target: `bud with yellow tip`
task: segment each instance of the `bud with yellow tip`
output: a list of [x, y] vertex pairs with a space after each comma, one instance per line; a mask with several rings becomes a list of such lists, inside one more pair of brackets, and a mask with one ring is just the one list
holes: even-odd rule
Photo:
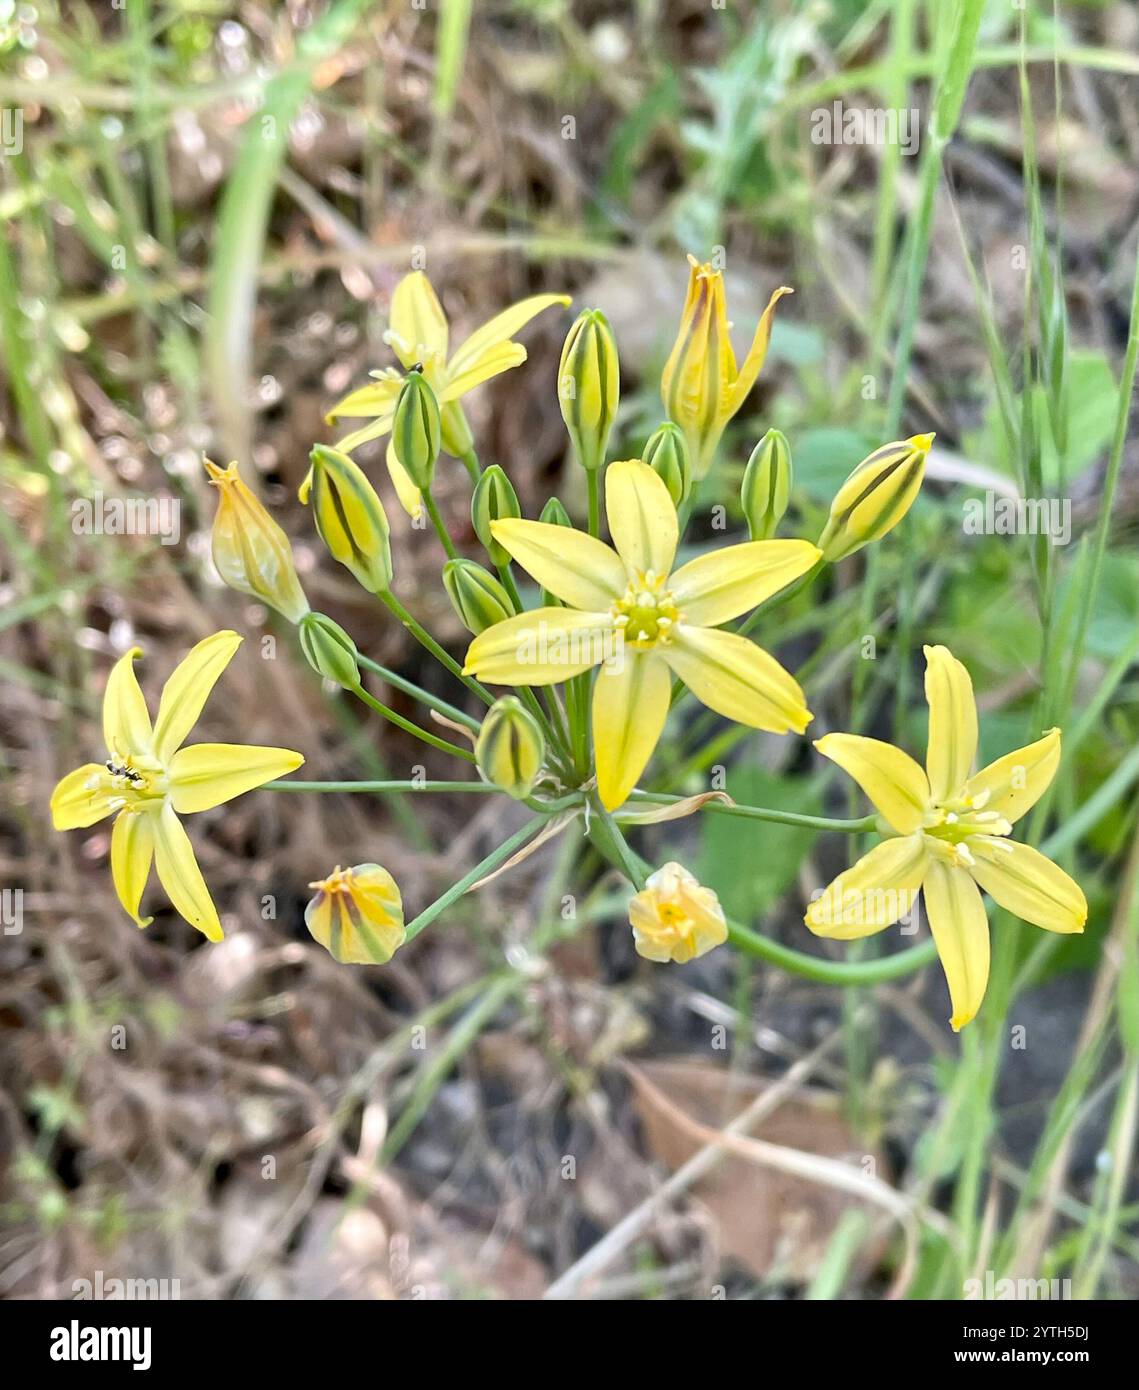
[[361, 685], [357, 649], [353, 640], [345, 630], [324, 614], [311, 612], [302, 619], [299, 629], [299, 638], [302, 651], [310, 666], [321, 676], [351, 690], [357, 689]]
[[696, 878], [674, 860], [667, 863], [647, 878], [645, 888], [634, 896], [629, 903], [629, 920], [633, 929], [635, 949], [640, 956], [653, 961], [684, 963], [706, 953], [726, 940], [728, 933], [725, 916], [714, 891], [699, 884]]
[[473, 491], [471, 507], [472, 526], [495, 566], [507, 565], [510, 561], [510, 555], [494, 538], [491, 531], [491, 523], [496, 520], [521, 518], [521, 508], [514, 488], [501, 466], [491, 465], [485, 469]]
[[211, 546], [214, 563], [223, 581], [231, 588], [269, 605], [293, 623], [299, 622], [309, 610], [309, 604], [298, 579], [288, 538], [240, 476], [235, 461], [224, 470], [208, 460], [203, 461], [211, 483], [218, 491], [218, 506], [212, 531]]
[[741, 489], [741, 506], [753, 541], [766, 540], [773, 537], [789, 503], [792, 481], [791, 455], [787, 439], [779, 430], [770, 429], [753, 451], [745, 468]]
[[325, 545], [334, 558], [349, 569], [367, 591], [377, 594], [390, 590], [393, 571], [390, 544], [390, 529], [382, 503], [363, 471], [348, 455], [326, 445], [316, 445], [310, 453], [312, 468], [301, 490], [301, 502], [311, 501], [315, 523]]
[[353, 964], [382, 964], [388, 962], [406, 938], [401, 894], [391, 874], [379, 865], [370, 863], [342, 869], [338, 866], [327, 879], [309, 884], [317, 892], [304, 911], [305, 924], [313, 938], [339, 962]]
[[818, 542], [826, 561], [833, 563], [854, 553], [868, 543], [879, 539], [893, 529], [909, 510], [921, 488], [927, 456], [935, 436], [931, 432], [884, 445], [858, 464], [841, 486], [831, 505], [829, 517]]
[[505, 696], [496, 701], [489, 709], [483, 721], [475, 748], [478, 770], [487, 782], [516, 799], [523, 799], [530, 794], [541, 771], [545, 756], [545, 738], [538, 723], [516, 696]]
[[398, 397], [392, 425], [391, 444], [397, 459], [416, 488], [425, 489], [431, 486], [441, 446], [441, 423], [439, 406], [434, 392], [421, 372], [413, 370], [408, 372]]
[[563, 346], [558, 375], [558, 393], [561, 412], [578, 460], [587, 471], [594, 471], [604, 464], [606, 447], [619, 402], [619, 369], [616, 345], [609, 323], [600, 310], [586, 310], [581, 313], [570, 329]]
[[498, 579], [482, 566], [466, 557], [447, 561], [442, 574], [444, 586], [457, 615], [468, 630], [477, 636], [488, 628], [513, 616], [515, 611], [507, 591]]
[[683, 429], [690, 449], [693, 478], [700, 480], [707, 475], [725, 427], [740, 408], [756, 380], [766, 357], [776, 305], [782, 297], [793, 292], [786, 286], [774, 291], [759, 321], [747, 356], [738, 369], [730, 338], [722, 270], [711, 263], [700, 264], [689, 255], [690, 279], [679, 331], [662, 376], [662, 398], [668, 417]]
[[688, 491], [690, 476], [690, 455], [683, 431], [674, 423], [670, 421], [661, 425], [649, 438], [642, 453], [642, 459], [664, 480], [674, 506], [679, 507]]

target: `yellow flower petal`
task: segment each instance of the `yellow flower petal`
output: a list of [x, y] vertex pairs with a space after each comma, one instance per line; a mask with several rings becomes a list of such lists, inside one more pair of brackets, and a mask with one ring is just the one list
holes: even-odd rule
[[520, 344], [509, 342], [494, 345], [463, 370], [453, 373], [449, 367], [445, 383], [437, 394], [441, 405], [455, 401], [482, 383], [527, 361], [527, 349]]
[[223, 933], [216, 909], [200, 871], [191, 843], [172, 806], [168, 802], [154, 820], [155, 866], [159, 879], [173, 906], [188, 923], [205, 934], [210, 941], [221, 941]]
[[964, 869], [946, 865], [935, 859], [929, 863], [924, 883], [925, 903], [932, 933], [949, 988], [952, 1006], [951, 1027], [957, 1032], [975, 1016], [984, 997], [989, 974], [990, 948], [988, 922], [980, 892], [973, 880]]
[[148, 927], [153, 917], [141, 918], [139, 914], [139, 904], [148, 879], [154, 852], [154, 814], [146, 811], [124, 811], [116, 819], [113, 827], [110, 858], [113, 881], [120, 902], [124, 909], [140, 928]]
[[169, 765], [171, 800], [176, 813], [185, 814], [203, 811], [224, 803], [271, 780], [287, 775], [304, 764], [304, 756], [291, 750], [275, 747], [213, 743], [203, 743], [181, 747], [173, 756]]
[[213, 687], [234, 655], [242, 640], [240, 634], [224, 629], [197, 643], [172, 673], [163, 689], [154, 730], [154, 747], [159, 758], [166, 762], [183, 741], [196, 722]]
[[103, 722], [104, 740], [108, 751], [123, 758], [149, 750], [152, 740], [152, 733], [150, 717], [133, 668], [133, 661], [142, 653], [139, 647], [133, 647], [115, 663], [108, 678], [103, 701]]
[[53, 827], [59, 831], [89, 827], [111, 813], [110, 797], [105, 789], [107, 775], [105, 766], [95, 763], [88, 763], [69, 773], [55, 785], [50, 802]]
[[672, 860], [648, 877], [645, 887], [630, 900], [628, 911], [637, 954], [652, 961], [684, 963], [704, 954], [727, 939], [728, 930], [724, 912], [714, 891], [704, 886], [678, 862]]
[[538, 314], [551, 307], [570, 305], [570, 297], [559, 294], [542, 294], [529, 297], [513, 305], [493, 317], [472, 333], [456, 351], [448, 366], [448, 379], [464, 373], [482, 359], [488, 350], [503, 344]]
[[966, 843], [975, 861], [970, 870], [975, 880], [1000, 906], [1025, 921], [1050, 931], [1061, 933], [1083, 932], [1088, 912], [1086, 899], [1079, 885], [1062, 869], [1031, 846], [994, 836], [970, 836]]
[[665, 484], [653, 469], [640, 460], [627, 460], [611, 463], [605, 473], [606, 510], [610, 533], [616, 550], [630, 571], [654, 571], [657, 576], [667, 575], [672, 567], [678, 542], [678, 524], [676, 510]]
[[[349, 454], [362, 445], [390, 433], [394, 418], [394, 410], [372, 420], [366, 425], [344, 436], [335, 443], [334, 447], [342, 453]], [[302, 503], [307, 502], [307, 496], [301, 496]], [[306, 480], [311, 487], [311, 478]]]
[[403, 277], [397, 285], [392, 295], [389, 332], [385, 336], [406, 370], [425, 358], [435, 357], [440, 363], [446, 358], [449, 340], [447, 320], [431, 282], [423, 271], [414, 271]]
[[671, 691], [671, 678], [668, 666], [654, 653], [639, 653], [626, 648], [622, 660], [603, 667], [595, 680], [592, 704], [592, 722], [600, 800], [608, 810], [614, 810], [627, 799], [655, 749], [668, 714]]
[[920, 827], [931, 800], [929, 785], [925, 772], [908, 754], [890, 744], [871, 738], [834, 732], [814, 742], [818, 751], [842, 767], [859, 785], [878, 811], [899, 835], [909, 835]]
[[1011, 822], [1018, 820], [1035, 804], [1049, 786], [1058, 768], [1061, 754], [1061, 734], [1059, 728], [1053, 728], [1040, 739], [993, 762], [966, 782], [965, 793], [976, 802], [983, 797], [981, 808], [987, 812], [995, 812]]
[[386, 465], [399, 502], [407, 514], [414, 519], [422, 512], [423, 508], [421, 491], [414, 483], [396, 454], [393, 441], [389, 439], [386, 451]]
[[785, 296], [794, 293], [790, 287], [784, 286], [774, 290], [760, 319], [747, 355], [731, 385], [726, 404], [728, 417], [734, 415], [740, 408], [762, 369], [767, 353], [775, 310], [779, 301]]
[[605, 543], [578, 530], [546, 523], [510, 518], [490, 522], [492, 535], [539, 585], [575, 608], [592, 611], [605, 610], [623, 595], [628, 581], [626, 569], [618, 555]]
[[468, 651], [464, 671], [494, 684], [518, 686], [546, 685], [566, 680], [613, 656], [616, 648], [616, 636], [609, 614], [549, 607], [529, 611], [492, 626], [473, 640]]
[[343, 418], [369, 418], [393, 415], [403, 379], [394, 368], [391, 375], [380, 378], [354, 390], [337, 402], [325, 415], [325, 423], [332, 424]]
[[681, 624], [675, 630], [674, 642], [660, 650], [670, 667], [699, 700], [722, 716], [754, 728], [776, 733], [803, 732], [812, 718], [799, 683], [769, 654], [739, 634]]
[[976, 753], [978, 734], [977, 714], [971, 679], [967, 670], [944, 646], [925, 646], [924, 651], [926, 658], [925, 691], [929, 709], [929, 728], [926, 767], [933, 799], [940, 802], [959, 795], [970, 773]]
[[702, 555], [684, 565], [671, 576], [668, 587], [686, 622], [698, 627], [716, 627], [750, 610], [806, 572], [821, 558], [821, 552], [812, 544], [798, 540], [765, 540], [734, 545]]
[[921, 834], [884, 840], [829, 884], [820, 896], [810, 904], [805, 915], [805, 923], [816, 935], [839, 940], [855, 940], [875, 933], [893, 924], [912, 909], [926, 872], [929, 857]]
[[338, 869], [327, 879], [310, 884], [318, 892], [305, 908], [305, 923], [312, 936], [339, 962], [354, 964], [385, 964], [406, 939], [402, 901], [398, 886], [388, 871], [378, 864], [364, 864], [344, 870]]

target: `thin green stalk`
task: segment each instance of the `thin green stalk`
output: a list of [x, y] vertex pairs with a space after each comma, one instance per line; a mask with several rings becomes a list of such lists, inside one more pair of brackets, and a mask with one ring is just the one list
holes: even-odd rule
[[429, 487], [421, 490], [421, 494], [426, 510], [438, 537], [449, 559], [458, 559], [458, 554], [448, 532], [433, 495]]
[[458, 746], [426, 730], [407, 719], [374, 697], [361, 686], [350, 687], [357, 697], [375, 711], [412, 736], [439, 750], [473, 764], [477, 760], [472, 750]]
[[588, 516], [588, 530], [590, 535], [594, 537], [600, 537], [600, 469], [588, 469], [587, 474]]
[[498, 788], [480, 781], [448, 781], [430, 780], [419, 782], [412, 780], [351, 781], [296, 781], [281, 779], [263, 784], [260, 790], [292, 791], [322, 793], [368, 793], [372, 794], [401, 791], [414, 792], [497, 794]]
[[477, 484], [482, 474], [482, 469], [476, 450], [472, 448], [461, 456], [461, 460], [466, 468], [473, 484]]
[[479, 682], [464, 674], [461, 667], [400, 602], [391, 591], [387, 590], [379, 595], [381, 599], [408, 631], [449, 671], [489, 706], [494, 703], [494, 698]]
[[452, 721], [462, 724], [476, 732], [480, 727], [479, 721], [471, 715], [421, 687], [417, 684], [389, 668], [363, 655], [357, 653], [358, 664], [378, 675], [390, 685], [440, 713]]
[[[708, 801], [699, 809], [704, 813], [727, 815], [820, 830], [855, 834], [872, 832], [877, 828], [878, 820], [876, 814], [854, 819], [841, 819], [807, 815], [726, 802]], [[678, 803], [686, 799], [679, 795], [635, 790], [630, 797], [630, 801], [644, 801], [668, 805]]]

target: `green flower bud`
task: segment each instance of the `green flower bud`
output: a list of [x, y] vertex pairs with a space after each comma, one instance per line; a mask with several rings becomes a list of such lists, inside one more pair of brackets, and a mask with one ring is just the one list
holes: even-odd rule
[[687, 445], [683, 432], [678, 425], [668, 422], [661, 425], [648, 440], [642, 453], [642, 458], [664, 481], [674, 505], [679, 507], [688, 490], [690, 475], [690, 459]]
[[474, 448], [474, 439], [460, 402], [453, 400], [443, 404], [440, 411], [442, 444], [443, 449], [454, 458], [462, 458]]
[[514, 607], [507, 592], [499, 580], [482, 566], [465, 557], [446, 562], [443, 571], [443, 583], [454, 608], [462, 623], [472, 634], [476, 635], [514, 615]]
[[754, 449], [745, 468], [740, 495], [743, 512], [753, 541], [772, 539], [788, 505], [792, 482], [792, 464], [788, 441], [780, 431], [771, 428]]
[[[539, 519], [545, 523], [572, 529], [573, 525], [572, 521], [562, 502], [556, 496], [552, 496], [546, 503], [541, 511]], [[543, 587], [540, 591], [542, 606], [551, 607], [565, 607], [561, 599]]]
[[350, 457], [331, 447], [316, 444], [311, 453], [312, 468], [299, 496], [302, 502], [311, 501], [315, 523], [325, 545], [334, 558], [349, 569], [367, 591], [378, 594], [390, 588], [393, 573], [390, 546], [390, 531], [383, 505], [362, 470]]
[[587, 310], [582, 313], [571, 327], [564, 344], [558, 373], [558, 393], [561, 412], [578, 460], [588, 472], [603, 466], [608, 438], [616, 415], [619, 398], [619, 370], [616, 343], [604, 314], [597, 310]]
[[506, 518], [520, 518], [521, 510], [515, 490], [503, 470], [497, 465], [491, 465], [483, 473], [474, 489], [472, 497], [472, 523], [477, 536], [496, 566], [508, 564], [510, 560], [508, 552], [492, 537], [490, 522]]
[[307, 661], [318, 674], [348, 689], [356, 689], [360, 684], [357, 649], [353, 640], [345, 630], [324, 614], [311, 612], [302, 619], [299, 628], [300, 645]]
[[522, 799], [529, 795], [542, 768], [545, 755], [545, 740], [539, 724], [516, 696], [505, 696], [496, 701], [484, 718], [475, 748], [478, 770], [487, 782], [516, 799]]
[[826, 560], [833, 563], [888, 533], [907, 513], [921, 487], [926, 458], [934, 438], [934, 434], [924, 434], [884, 445], [860, 463], [841, 486], [831, 506], [829, 517], [818, 542]]
[[408, 373], [398, 396], [392, 427], [392, 445], [397, 458], [417, 488], [424, 489], [430, 487], [441, 446], [441, 424], [439, 407], [434, 392], [421, 373], [413, 370]]

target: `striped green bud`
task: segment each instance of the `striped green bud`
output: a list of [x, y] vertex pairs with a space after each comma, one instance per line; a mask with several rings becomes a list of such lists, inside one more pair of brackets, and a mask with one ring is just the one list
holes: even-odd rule
[[441, 424], [439, 407], [434, 392], [420, 371], [413, 370], [407, 373], [399, 394], [393, 419], [391, 440], [395, 455], [417, 488], [430, 488], [441, 445]]
[[788, 440], [779, 430], [770, 429], [754, 449], [745, 468], [739, 497], [752, 541], [769, 539], [773, 537], [789, 503], [792, 481], [792, 465]]
[[608, 438], [616, 415], [619, 398], [619, 369], [616, 343], [605, 315], [596, 309], [582, 312], [571, 327], [564, 344], [558, 373], [558, 393], [561, 412], [578, 460], [588, 472], [603, 466]]
[[690, 475], [690, 458], [687, 443], [680, 427], [672, 422], [665, 422], [649, 438], [642, 453], [642, 458], [664, 481], [674, 505], [679, 507], [688, 490]]
[[357, 649], [353, 640], [345, 630], [324, 614], [311, 612], [300, 621], [299, 638], [303, 654], [310, 665], [318, 674], [348, 689], [356, 689], [360, 684]]
[[310, 500], [317, 529], [326, 547], [336, 560], [347, 567], [367, 591], [377, 594], [389, 590], [393, 574], [390, 544], [390, 531], [383, 505], [365, 474], [349, 456], [325, 445], [315, 445], [310, 455], [312, 466], [309, 477], [301, 491], [301, 502]]
[[459, 558], [447, 562], [443, 570], [443, 582], [454, 609], [463, 624], [475, 636], [514, 615], [514, 607], [506, 590], [499, 580], [482, 566], [470, 559]]
[[545, 755], [545, 739], [538, 722], [515, 696], [505, 696], [496, 701], [484, 718], [475, 748], [478, 769], [484, 780], [517, 800], [529, 795], [542, 768]]
[[473, 491], [472, 500], [472, 523], [477, 536], [496, 566], [507, 565], [510, 561], [509, 553], [492, 537], [491, 522], [507, 518], [520, 518], [521, 508], [513, 486], [499, 465], [492, 465], [485, 469]]
[[825, 559], [832, 563], [854, 553], [863, 546], [884, 536], [904, 517], [915, 499], [922, 483], [926, 458], [934, 438], [934, 434], [924, 434], [884, 445], [858, 464], [840, 488], [831, 506], [829, 517], [818, 542]]

